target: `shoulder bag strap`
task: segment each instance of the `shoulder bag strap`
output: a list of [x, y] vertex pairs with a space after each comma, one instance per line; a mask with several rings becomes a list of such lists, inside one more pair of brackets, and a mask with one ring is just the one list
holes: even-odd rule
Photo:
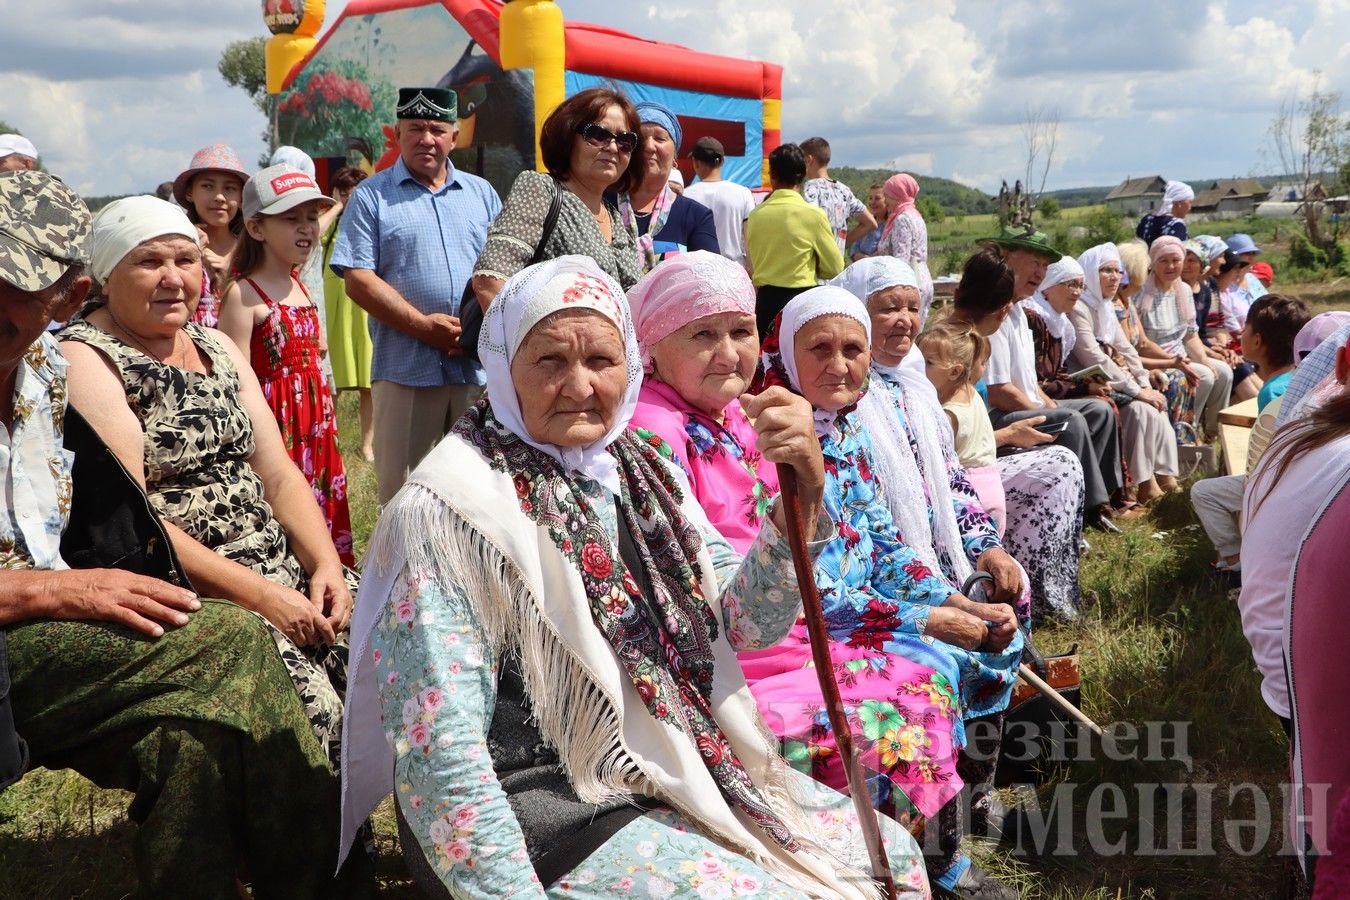
[[546, 259], [546, 247], [555, 229], [559, 217], [562, 199], [562, 189], [557, 180], [550, 178], [553, 185], [553, 195], [549, 210], [544, 221], [541, 236], [529, 265], [536, 264]]

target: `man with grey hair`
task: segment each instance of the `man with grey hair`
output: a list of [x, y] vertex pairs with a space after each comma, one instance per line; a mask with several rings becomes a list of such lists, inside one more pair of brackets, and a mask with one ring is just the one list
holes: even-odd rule
[[127, 814], [138, 824], [134, 858], [141, 896], [236, 896], [240, 862], [246, 867], [256, 897], [318, 897], [374, 886], [361, 858], [337, 883], [331, 875], [337, 847], [338, 786], [262, 618], [230, 602], [197, 598], [146, 495], [66, 398], [66, 361], [46, 328], [52, 318], [66, 318], [81, 306], [92, 286], [84, 271], [92, 227], [87, 207], [63, 182], [43, 172], [0, 172], [0, 423], [5, 431], [0, 471], [0, 790], [18, 780], [29, 766], [73, 769], [99, 785], [136, 792]]

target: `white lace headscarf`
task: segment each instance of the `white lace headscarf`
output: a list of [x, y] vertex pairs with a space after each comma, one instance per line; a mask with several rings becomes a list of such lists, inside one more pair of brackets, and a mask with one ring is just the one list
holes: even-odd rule
[[1100, 280], [1100, 269], [1111, 261], [1123, 270], [1123, 263], [1118, 249], [1114, 243], [1103, 243], [1090, 248], [1078, 257], [1078, 262], [1084, 273], [1085, 290], [1079, 300], [1091, 310], [1094, 335], [1099, 342], [1119, 347], [1124, 343], [1115, 310], [1114, 298], [1103, 297]]
[[[906, 364], [908, 359], [893, 367], [879, 363], [874, 354], [872, 364], [873, 384], [858, 403], [857, 416], [873, 444], [873, 467], [885, 501], [901, 537], [933, 572], [948, 573], [941, 559], [950, 560], [952, 582], [959, 588], [972, 571], [964, 550], [952, 500], [946, 458], [952, 440], [950, 426], [923, 369]], [[873, 257], [853, 264], [831, 282], [847, 289], [865, 303], [872, 295], [896, 286], [919, 287], [916, 275], [910, 265], [893, 257]], [[910, 433], [919, 452], [916, 459]]]
[[[619, 494], [618, 464], [607, 448], [626, 428], [637, 403], [643, 375], [636, 337], [627, 300], [619, 285], [588, 256], [563, 256], [525, 268], [508, 280], [488, 309], [479, 338], [479, 356], [485, 372], [488, 397], [497, 420], [526, 443], [550, 455], [567, 470], [594, 479], [612, 493]], [[516, 389], [511, 377], [511, 361], [531, 329], [550, 315], [568, 309], [588, 309], [597, 312], [613, 324], [624, 342], [628, 382], [622, 401], [606, 434], [595, 443], [582, 447], [564, 447], [535, 440], [524, 425]]]

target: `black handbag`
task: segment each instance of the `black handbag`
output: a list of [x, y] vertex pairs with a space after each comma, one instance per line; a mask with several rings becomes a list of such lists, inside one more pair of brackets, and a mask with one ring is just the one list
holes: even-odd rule
[[[476, 362], [480, 362], [478, 355], [478, 343], [484, 319], [484, 312], [475, 294], [471, 277], [466, 283], [462, 298], [458, 316], [461, 329], [458, 341], [458, 345], [462, 355]], [[550, 207], [544, 221], [541, 236], [529, 265], [537, 264], [545, 259], [546, 247], [555, 229], [560, 212], [562, 197], [562, 189], [555, 179], [550, 179], [554, 187], [554, 191]]]

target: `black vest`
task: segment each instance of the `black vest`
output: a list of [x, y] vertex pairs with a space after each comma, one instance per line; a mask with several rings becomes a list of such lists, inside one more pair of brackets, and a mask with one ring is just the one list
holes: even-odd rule
[[[64, 447], [73, 453], [71, 514], [61, 540], [61, 556], [71, 568], [116, 568], [161, 579], [191, 590], [191, 586], [167, 536], [145, 493], [93, 429], [73, 407], [66, 408]], [[0, 791], [20, 778], [28, 765], [28, 748], [16, 731], [9, 695], [10, 683], [3, 630], [0, 630]]]

